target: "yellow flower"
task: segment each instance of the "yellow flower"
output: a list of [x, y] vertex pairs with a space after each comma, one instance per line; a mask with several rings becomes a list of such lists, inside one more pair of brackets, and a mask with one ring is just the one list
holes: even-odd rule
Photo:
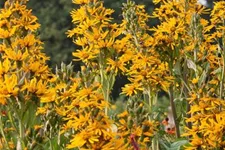
[[15, 68], [11, 65], [11, 61], [10, 63], [9, 59], [6, 59], [2, 62], [0, 62], [0, 76], [3, 76], [1, 75], [7, 74], [10, 69], [12, 70]]
[[28, 51], [27, 49], [25, 52], [21, 52], [19, 49], [17, 52], [12, 50], [13, 49], [5, 49], [5, 54], [7, 55], [3, 56], [3, 58], [7, 58], [15, 61], [23, 61], [28, 58], [28, 54], [29, 56]]
[[78, 147], [82, 147], [87, 141], [84, 139], [89, 135], [85, 135], [85, 132], [83, 132], [79, 134], [76, 134], [74, 138], [72, 139], [70, 144], [68, 145], [67, 146], [68, 149], [70, 149]]
[[17, 9], [21, 14], [22, 15], [20, 19], [16, 20], [18, 19], [13, 20], [15, 21], [13, 22], [17, 24], [21, 27], [26, 29], [25, 30], [35, 31], [36, 30], [40, 27], [40, 24], [37, 23], [37, 17], [32, 15], [31, 10], [27, 10], [26, 7], [22, 7], [25, 5], [21, 5], [17, 0], [15, 3], [15, 7], [17, 7]]
[[[12, 10], [10, 9], [2, 9], [0, 15], [0, 19], [5, 19], [9, 17], [12, 13]], [[6, 1], [6, 3], [7, 3], [7, 2]]]
[[66, 109], [61, 107], [57, 107], [55, 108], [56, 112], [57, 113], [61, 116], [66, 116], [66, 115], [69, 110], [64, 110]]
[[3, 149], [4, 141], [4, 139], [2, 138], [0, 138], [0, 149]]
[[73, 52], [73, 56], [77, 57], [79, 59], [73, 59], [77, 61], [83, 60], [82, 61], [86, 63], [87, 63], [91, 60], [97, 57], [97, 55], [99, 52], [97, 49], [93, 50], [92, 47], [86, 47], [85, 49], [76, 51], [77, 52]]
[[202, 145], [203, 142], [202, 139], [195, 134], [194, 133], [191, 143], [191, 145], [195, 146], [197, 149], [197, 147]]
[[123, 112], [123, 113], [116, 115], [120, 118], [127, 117], [128, 116], [128, 112], [126, 111]]
[[103, 40], [99, 40], [97, 46], [96, 44], [96, 48], [100, 49], [104, 48], [108, 48], [112, 47], [112, 46], [114, 43], [114, 38], [110, 38], [109, 40], [107, 39]]
[[17, 96], [19, 89], [17, 86], [18, 81], [17, 80], [17, 76], [13, 74], [14, 75], [8, 76], [9, 75], [4, 75], [4, 82], [0, 83], [1, 89], [0, 88], [0, 93], [6, 97], [9, 97], [10, 95], [15, 96]]
[[47, 87], [46, 82], [44, 82], [41, 80], [38, 81], [36, 78], [31, 79], [29, 82], [26, 80], [25, 79], [25, 84], [23, 86], [21, 90], [23, 91], [26, 90], [31, 93], [38, 95], [36, 96], [41, 96], [45, 93], [47, 89], [45, 88]]
[[88, 43], [88, 41], [86, 37], [79, 37], [73, 42], [76, 44], [80, 46], [86, 46]]
[[9, 141], [8, 144], [11, 149], [14, 149], [15, 147], [14, 142], [13, 141]]
[[199, 77], [197, 77], [193, 79], [192, 82], [194, 84], [198, 83]]
[[7, 101], [5, 97], [5, 96], [0, 95], [0, 104], [2, 105], [6, 105]]
[[125, 87], [122, 88], [122, 94], [126, 94], [127, 96], [131, 96], [138, 93], [136, 92], [139, 91], [143, 91], [143, 89], [140, 84], [136, 83], [129, 83], [131, 84], [126, 84]]
[[15, 25], [13, 28], [10, 28], [7, 30], [0, 28], [0, 39], [3, 39], [11, 37], [15, 32], [17, 28]]
[[38, 130], [44, 126], [42, 125], [35, 125], [34, 128], [34, 130]]
[[56, 99], [56, 92], [54, 88], [52, 88], [48, 89], [47, 91], [45, 91], [44, 95], [40, 97], [40, 101], [43, 103], [47, 103], [52, 102]]
[[211, 21], [214, 25], [215, 24], [223, 23], [224, 16], [225, 12], [224, 13], [225, 6], [225, 2], [223, 1], [219, 1], [221, 2], [216, 2], [212, 11], [211, 16], [212, 16]]
[[83, 4], [87, 4], [93, 1], [94, 2], [96, 0], [72, 0], [73, 3], [81, 5]]
[[41, 115], [39, 114], [45, 115], [47, 113], [48, 109], [49, 109], [47, 105], [43, 106], [45, 107], [38, 107], [37, 112], [36, 110], [36, 115]]
[[117, 75], [118, 70], [121, 70], [122, 72], [126, 72], [127, 69], [123, 66], [125, 65], [123, 60], [119, 59], [120, 60], [115, 61], [110, 58], [108, 59], [107, 60], [107, 64], [109, 65], [110, 69], [110, 70], [114, 70]]
[[36, 44], [42, 44], [42, 42], [37, 39], [36, 38], [33, 34], [29, 34], [27, 35], [22, 39], [21, 39], [17, 42], [20, 44], [21, 48], [25, 48], [25, 47], [29, 48], [35, 45]]
[[49, 74], [49, 69], [47, 65], [42, 63], [43, 62], [38, 61], [34, 61], [30, 60], [28, 64], [23, 63], [25, 64], [23, 64], [23, 69], [27, 72], [33, 73], [35, 75], [33, 76], [41, 77], [46, 79]]

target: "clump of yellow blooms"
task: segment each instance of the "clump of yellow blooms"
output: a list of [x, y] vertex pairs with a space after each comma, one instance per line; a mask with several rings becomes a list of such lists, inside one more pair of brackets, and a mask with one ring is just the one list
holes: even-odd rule
[[[89, 0], [85, 1], [75, 0], [72, 2], [81, 6], [77, 9], [72, 10], [71, 14], [73, 23], [76, 27], [67, 32], [68, 36], [73, 38], [73, 42], [81, 48], [77, 50], [72, 54], [75, 56], [75, 60], [81, 61], [87, 66], [91, 68], [92, 72], [95, 72], [102, 87], [103, 96], [106, 101], [110, 101], [109, 95], [115, 81], [115, 77], [119, 69], [123, 71], [125, 69], [123, 66], [124, 61], [120, 61], [120, 56], [116, 53], [116, 49], [114, 48], [114, 44], [119, 42], [118, 36], [120, 35], [121, 31], [117, 24], [112, 22], [111, 14], [114, 12], [112, 9], [105, 8], [102, 1], [94, 0], [95, 1]], [[110, 65], [112, 65], [113, 69], [109, 68]]]
[[129, 96], [134, 95], [138, 93], [137, 91], [141, 91], [146, 93], [149, 92], [157, 92], [160, 88], [168, 92], [168, 90], [170, 83], [173, 79], [169, 74], [168, 69], [168, 63], [165, 63], [160, 60], [160, 55], [154, 50], [154, 46], [152, 45], [153, 37], [148, 34], [149, 27], [147, 26], [147, 22], [150, 16], [146, 13], [143, 5], [135, 5], [135, 3], [129, 0], [128, 3], [124, 5], [123, 10], [123, 16], [124, 18], [122, 26], [125, 36], [123, 39], [123, 43], [126, 43], [126, 49], [125, 54], [121, 57], [128, 59], [129, 64], [126, 65], [126, 73], [128, 78], [131, 82], [130, 84], [126, 84], [122, 92]]
[[[152, 0], [158, 6], [151, 15], [146, 13], [144, 5], [136, 5], [133, 1], [129, 0], [122, 7], [123, 20], [118, 24], [113, 22], [112, 14], [114, 10], [104, 7], [103, 1], [97, 0], [71, 0], [77, 7], [71, 11], [72, 22], [75, 27], [66, 33], [78, 47], [73, 53], [74, 60], [82, 62], [81, 71], [74, 72], [72, 64], [67, 65], [62, 63], [60, 68], [56, 68], [55, 75], [45, 63], [49, 59], [42, 51], [42, 43], [36, 33], [40, 25], [30, 9], [26, 7], [28, 0], [6, 0], [4, 7], [0, 12], [0, 143], [0, 149], [86, 149], [101, 150], [116, 149], [120, 150], [129, 149], [139, 150], [144, 149], [166, 149], [171, 148], [175, 145], [177, 149], [220, 149], [225, 147], [225, 83], [225, 1], [215, 2], [212, 10], [206, 8], [195, 0]], [[125, 104], [126, 108], [118, 114], [113, 115], [111, 93], [116, 76], [121, 74], [126, 76], [130, 82], [123, 86], [121, 94], [126, 96]], [[162, 112], [158, 107], [159, 102], [158, 97], [160, 90], [168, 95], [171, 112], [165, 120], [165, 128], [159, 123]], [[148, 27], [148, 21], [156, 17], [160, 22], [156, 27]], [[211, 19], [205, 20], [202, 15], [207, 15]], [[173, 134], [168, 139], [168, 133], [176, 134], [176, 138]], [[166, 132], [167, 128], [174, 132]]]
[[93, 1], [88, 1], [82, 2], [74, 0], [73, 3], [80, 4], [80, 8], [75, 9], [71, 12], [72, 20], [73, 24], [76, 25], [74, 29], [68, 31], [68, 37], [73, 37], [73, 40], [76, 45], [80, 46], [80, 49], [75, 51], [72, 55], [76, 57], [75, 60], [80, 60], [88, 66], [98, 67], [98, 69], [106, 68], [105, 67], [108, 58], [111, 58], [115, 52], [114, 53], [113, 45], [116, 39], [120, 35], [120, 31], [118, 29], [118, 25], [111, 23], [112, 21], [111, 15], [114, 11], [112, 9], [108, 9], [103, 6], [103, 2], [95, 0]]
[[[40, 103], [40, 99], [47, 94], [46, 91], [48, 82], [49, 82], [52, 76], [50, 70], [46, 64], [46, 60], [49, 60], [42, 51], [42, 43], [36, 33], [40, 25], [37, 21], [37, 17], [33, 16], [31, 11], [26, 6], [27, 0], [6, 0], [4, 7], [0, 12], [0, 51], [1, 55], [0, 62], [0, 97], [1, 111], [5, 113], [1, 118], [1, 135], [3, 138], [3, 149], [12, 149], [13, 145], [19, 149], [27, 148], [32, 149], [36, 146], [35, 141], [38, 136], [30, 132], [38, 122], [35, 118], [35, 110]], [[30, 118], [30, 120], [24, 120], [24, 118]], [[8, 136], [12, 137], [7, 141]]]
[[[190, 85], [192, 89], [190, 96], [189, 101], [191, 105], [190, 114], [192, 116], [185, 121], [192, 123], [192, 128], [187, 128], [187, 132], [183, 134], [186, 136], [191, 136], [190, 147], [187, 147], [187, 149], [198, 149], [196, 148], [208, 149], [219, 148], [224, 147], [224, 120], [223, 122], [225, 105], [224, 100], [224, 64], [225, 66], [224, 57], [224, 51], [222, 50], [224, 47], [224, 23], [225, 11], [224, 13], [225, 3], [223, 2], [216, 2], [211, 13], [211, 24], [208, 23], [204, 25], [204, 22], [199, 22], [204, 26], [202, 32], [205, 33], [203, 42], [199, 46], [200, 52], [203, 54], [197, 55], [197, 60], [208, 65], [207, 69], [201, 70], [197, 74], [198, 82], [191, 82], [195, 85]], [[207, 30], [213, 29], [216, 30], [208, 34]], [[220, 44], [219, 39], [222, 39]], [[207, 77], [203, 77], [206, 75], [207, 73]]]
[[60, 92], [62, 95], [60, 96], [61, 106], [58, 108], [56, 108], [56, 112], [61, 116], [62, 116], [65, 122], [62, 126], [61, 134], [70, 133], [72, 129], [75, 133], [69, 136], [71, 139], [69, 144], [66, 146], [70, 149], [79, 147], [89, 149], [107, 149], [114, 148], [114, 144], [119, 147], [123, 147], [123, 142], [116, 139], [116, 133], [113, 132], [112, 128], [113, 122], [105, 113], [105, 109], [110, 104], [106, 101], [101, 93], [101, 86], [96, 80], [95, 82], [95, 77], [91, 74], [89, 69], [82, 67], [82, 70], [78, 76], [71, 78], [72, 83], [68, 89], [68, 91]]
[[9, 99], [11, 94], [15, 100], [21, 92], [24, 93], [24, 97], [20, 97], [22, 98], [18, 101], [24, 101], [29, 100], [28, 94], [31, 93], [38, 97], [44, 94], [45, 90], [41, 87], [45, 87], [45, 81], [49, 76], [49, 69], [45, 63], [48, 59], [42, 51], [42, 43], [35, 34], [40, 25], [37, 22], [37, 18], [31, 14], [31, 10], [26, 9], [26, 1], [17, 0], [15, 1], [6, 1], [4, 9], [1, 9], [0, 22], [0, 31], [1, 33], [0, 38], [2, 42], [0, 46], [1, 52], [0, 72], [1, 78], [1, 104], [5, 104], [9, 102], [8, 97]]
[[[161, 51], [162, 55], [166, 57], [161, 58], [163, 59], [168, 58], [173, 69], [171, 70], [175, 76], [178, 86], [185, 89], [183, 93], [189, 103], [189, 107], [187, 110], [189, 115], [186, 121], [189, 124], [182, 136], [188, 136], [190, 139], [190, 145], [185, 147], [188, 149], [210, 149], [224, 146], [224, 137], [222, 120], [224, 112], [224, 58], [224, 54], [222, 50], [224, 45], [224, 19], [224, 2], [219, 2], [215, 3], [214, 8], [211, 13], [211, 23], [200, 16], [203, 14], [208, 14], [211, 12], [195, 1], [180, 1], [161, 1], [161, 6], [153, 14], [153, 16], [159, 18], [162, 22], [157, 28], [153, 29], [154, 33], [154, 38], [156, 41], [156, 48]], [[219, 41], [220, 37], [222, 40], [221, 44]], [[181, 67], [181, 62], [185, 63]]]

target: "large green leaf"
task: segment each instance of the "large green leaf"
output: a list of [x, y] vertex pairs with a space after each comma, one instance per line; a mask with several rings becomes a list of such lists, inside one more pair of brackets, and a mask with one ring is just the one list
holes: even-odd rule
[[175, 142], [171, 144], [169, 149], [167, 150], [181, 150], [182, 146], [188, 143], [188, 141], [186, 140], [182, 140]]

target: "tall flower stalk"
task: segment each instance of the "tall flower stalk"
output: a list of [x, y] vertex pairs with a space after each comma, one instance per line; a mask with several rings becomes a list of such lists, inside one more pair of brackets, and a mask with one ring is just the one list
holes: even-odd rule
[[[76, 57], [75, 60], [82, 61], [84, 65], [92, 68], [94, 71], [98, 71], [99, 81], [102, 85], [102, 92], [106, 101], [110, 102], [110, 91], [111, 91], [115, 81], [115, 76], [117, 75], [118, 67], [120, 70], [120, 64], [116, 62], [118, 57], [115, 50], [113, 46], [116, 41], [116, 38], [120, 35], [120, 31], [117, 24], [112, 22], [111, 14], [112, 14], [114, 10], [103, 7], [103, 2], [99, 1], [89, 1], [82, 3], [79, 1], [74, 1], [75, 4], [79, 4], [80, 8], [72, 11], [71, 14], [75, 28], [68, 31], [68, 36], [74, 38], [74, 43], [81, 47], [80, 49], [75, 51], [72, 55]], [[108, 64], [112, 64], [115, 69], [108, 68]], [[107, 113], [107, 107], [106, 109], [106, 115]]]
[[[5, 117], [1, 118], [1, 128], [7, 129], [8, 128], [13, 130], [11, 136], [15, 135], [13, 141], [16, 149], [33, 148], [32, 142], [34, 141], [34, 135], [30, 134], [26, 134], [39, 122], [35, 118], [35, 111], [40, 102], [40, 98], [47, 93], [45, 93], [46, 84], [50, 75], [50, 71], [45, 62], [48, 59], [42, 51], [42, 43], [36, 35], [36, 32], [40, 26], [37, 22], [37, 18], [31, 14], [31, 10], [27, 9], [26, 6], [27, 0], [10, 0], [6, 1], [3, 9], [1, 9], [0, 18], [0, 37], [1, 41], [0, 46], [1, 55], [0, 62], [0, 95], [1, 111], [5, 111]], [[30, 122], [29, 117], [34, 118], [33, 123]], [[9, 147], [8, 141], [5, 141], [6, 147]], [[30, 112], [32, 108], [34, 111]]]

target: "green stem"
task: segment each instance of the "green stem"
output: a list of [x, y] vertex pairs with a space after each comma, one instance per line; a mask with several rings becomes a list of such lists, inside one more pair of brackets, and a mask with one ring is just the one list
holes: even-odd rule
[[[193, 30], [194, 34], [194, 41], [197, 41], [197, 17], [196, 19], [197, 15], [196, 17], [197, 14], [194, 14], [194, 19], [193, 17], [194, 21], [193, 20], [194, 24], [193, 22], [194, 26], [194, 32]], [[196, 64], [197, 60], [197, 53], [198, 49], [196, 48], [198, 48], [198, 44], [195, 43], [194, 54], [194, 61]]]
[[[100, 74], [102, 89], [102, 91], [104, 99], [108, 102], [108, 100], [106, 92], [104, 86], [105, 83], [103, 82], [105, 82], [104, 77], [104, 75], [102, 67], [100, 65]], [[109, 108], [105, 107], [105, 112], [106, 116], [108, 113], [108, 109]]]
[[[221, 99], [223, 98], [223, 83], [224, 83], [224, 71], [225, 71], [225, 54], [223, 54], [222, 58], [223, 58], [223, 64], [222, 64], [223, 66], [222, 65], [221, 82], [220, 82], [220, 94], [219, 97]], [[223, 52], [224, 53], [224, 52]]]
[[[108, 83], [107, 88], [105, 92], [105, 98], [108, 103], [109, 101], [109, 85]], [[108, 110], [106, 106], [106, 113], [105, 111], [106, 115], [108, 115]]]
[[131, 33], [132, 31], [134, 42], [135, 44], [137, 49], [139, 50], [137, 51], [142, 51], [140, 50], [140, 46], [137, 35], [136, 35], [135, 31], [132, 30]]
[[[174, 120], [175, 127], [176, 131], [176, 137], [179, 138], [180, 136], [179, 123], [177, 121], [177, 114], [175, 105], [174, 100], [174, 95], [173, 86], [176, 84], [171, 84], [169, 88], [169, 92], [170, 104], [172, 112], [172, 113]], [[174, 76], [173, 73], [173, 62], [174, 58], [173, 57], [173, 53], [170, 57], [170, 60], [168, 65], [169, 65], [170, 74], [173, 76]]]
[[[188, 101], [187, 100], [189, 94], [188, 90], [189, 92], [190, 90], [187, 85], [188, 85], [188, 81], [187, 77], [188, 71], [187, 64], [185, 61], [184, 66], [183, 77], [183, 81], [185, 86], [184, 87], [184, 93], [183, 91], [186, 101], [186, 117], [189, 118], [192, 116], [188, 113], [190, 110], [190, 105]], [[186, 124], [189, 129], [191, 129], [192, 126], [191, 122], [189, 122]]]
[[[114, 77], [113, 72], [110, 72], [110, 74], [108, 76], [104, 75], [105, 68], [104, 65], [105, 63], [102, 61], [104, 60], [103, 55], [104, 54], [100, 53], [99, 58], [100, 74], [102, 89], [102, 91], [104, 98], [107, 102], [108, 104], [110, 101], [110, 92], [112, 85], [110, 85], [115, 83], [111, 82], [112, 81]], [[105, 114], [108, 115], [108, 107], [105, 107]]]
[[[224, 82], [224, 78], [225, 64], [225, 42], [224, 44], [225, 38], [225, 34], [223, 29], [222, 43], [222, 49], [223, 55], [222, 56], [223, 60], [223, 64], [221, 65], [223, 65], [222, 70], [220, 86], [220, 93], [219, 98], [222, 99], [223, 98], [223, 94]], [[223, 21], [223, 26], [225, 26], [225, 21]]]
[[53, 150], [53, 147], [51, 138], [48, 138], [50, 142], [50, 149]]
[[14, 129], [16, 130], [17, 134], [19, 134], [19, 132], [16, 127], [15, 122], [13, 119], [12, 115], [10, 110], [8, 110], [7, 113], [9, 120]]
[[10, 148], [7, 141], [6, 136], [5, 136], [3, 127], [2, 116], [0, 116], [0, 130], [2, 135], [5, 142], [5, 144], [8, 150], [9, 148], [10, 150]]
[[151, 92], [152, 91], [148, 90], [148, 95], [149, 107], [152, 108], [153, 104], [152, 99]]
[[[24, 136], [25, 138], [24, 130], [24, 126], [22, 121], [22, 117], [23, 115], [20, 115], [18, 110], [17, 109], [15, 105], [14, 106], [14, 102], [11, 98], [10, 101], [10, 102], [8, 106], [9, 106], [8, 115], [11, 123], [16, 130], [18, 135], [19, 141], [16, 142], [20, 142], [21, 148], [24, 148], [25, 147], [24, 142]], [[19, 125], [19, 129], [18, 131], [16, 124], [15, 126], [15, 121], [13, 119], [12, 112], [14, 113], [16, 117], [13, 117], [18, 120]], [[22, 105], [20, 109], [21, 110], [23, 111]], [[22, 112], [20, 112], [22, 114], [24, 113]], [[19, 103], [18, 105], [20, 105]]]
[[[157, 135], [156, 136], [154, 136], [154, 138], [152, 139], [152, 145], [151, 146], [152, 149], [151, 150], [159, 150], [159, 143], [160, 143], [159, 137]], [[150, 150], [150, 149], [149, 150]]]
[[172, 114], [174, 119], [174, 122], [176, 130], [176, 137], [179, 138], [180, 136], [179, 123], [177, 122], [177, 118], [176, 109], [174, 101], [174, 95], [173, 91], [174, 93], [172, 85], [169, 90], [170, 100], [170, 105], [172, 110]]
[[21, 144], [22, 148], [24, 144], [24, 142], [23, 144], [24, 136], [24, 129], [23, 124], [21, 119], [19, 119], [19, 134], [20, 132], [19, 136]]
[[[153, 98], [151, 94], [151, 89], [149, 85], [147, 88], [147, 96], [148, 102], [150, 113], [152, 113], [152, 108], [154, 104], [153, 102]], [[146, 101], [147, 103], [147, 100]], [[151, 117], [151, 119], [152, 119], [152, 118]]]
[[[104, 75], [104, 69], [103, 58], [102, 54], [103, 55], [101, 51], [99, 54], [99, 65], [100, 69], [99, 67], [100, 73], [100, 79], [101, 77], [100, 81], [102, 86], [102, 91], [104, 99], [108, 102], [108, 99], [105, 97], [107, 97], [106, 94], [107, 96], [104, 86], [105, 82]], [[108, 115], [108, 109], [109, 108], [105, 107], [105, 114]]]

